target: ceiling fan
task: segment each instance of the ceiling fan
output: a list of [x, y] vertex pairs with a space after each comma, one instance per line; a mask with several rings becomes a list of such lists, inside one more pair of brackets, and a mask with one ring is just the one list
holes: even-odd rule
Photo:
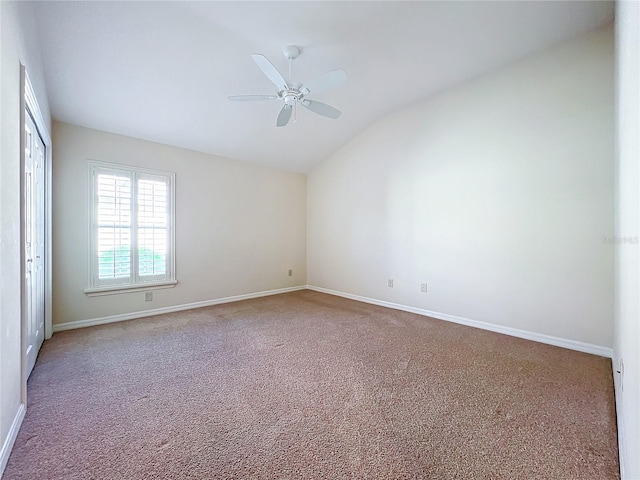
[[330, 118], [336, 119], [341, 115], [341, 111], [324, 103], [308, 99], [306, 95], [315, 94], [342, 85], [347, 81], [346, 73], [342, 70], [335, 70], [327, 73], [305, 84], [296, 84], [291, 81], [291, 63], [300, 55], [300, 50], [294, 46], [289, 46], [284, 49], [285, 58], [289, 60], [289, 81], [287, 82], [273, 64], [262, 54], [252, 54], [251, 57], [266, 76], [277, 88], [277, 95], [236, 95], [227, 97], [232, 101], [256, 101], [280, 99], [285, 103], [277, 116], [276, 127], [283, 127], [287, 125], [298, 104], [317, 114]]

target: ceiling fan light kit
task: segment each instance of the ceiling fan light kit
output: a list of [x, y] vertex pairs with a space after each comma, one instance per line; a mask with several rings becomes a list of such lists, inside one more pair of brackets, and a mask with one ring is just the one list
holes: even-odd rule
[[298, 104], [317, 114], [333, 119], [337, 119], [341, 115], [341, 111], [327, 104], [306, 98], [310, 94], [314, 94], [343, 85], [347, 80], [346, 73], [342, 70], [331, 71], [313, 80], [305, 85], [294, 84], [291, 80], [291, 63], [301, 54], [300, 49], [294, 46], [286, 46], [283, 51], [285, 57], [289, 63], [289, 79], [288, 83], [277, 69], [264, 55], [255, 53], [250, 56], [265, 75], [278, 89], [276, 95], [236, 95], [227, 97], [232, 101], [256, 101], [281, 99], [284, 104], [277, 117], [276, 126], [282, 127], [287, 125]]

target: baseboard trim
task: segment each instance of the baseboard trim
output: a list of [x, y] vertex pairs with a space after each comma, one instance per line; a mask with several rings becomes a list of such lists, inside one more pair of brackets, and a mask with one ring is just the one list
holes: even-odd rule
[[67, 322], [53, 325], [53, 333], [57, 332], [74, 329], [94, 326], [163, 314], [204, 307], [227, 303], [292, 292], [307, 289], [305, 285], [297, 286], [252, 293], [197, 302], [134, 312], [90, 319]]
[[1, 478], [8, 462], [9, 457], [16, 439], [26, 413], [26, 408], [24, 403], [21, 403], [15, 416], [6, 438], [5, 439], [0, 452], [0, 478]]
[[404, 311], [477, 328], [503, 334], [582, 352], [609, 358], [613, 357], [613, 350], [609, 348], [577, 341], [504, 326], [490, 323], [442, 313], [405, 305], [379, 300], [311, 285], [307, 285], [308, 289], [367, 303]]
[[609, 358], [613, 358], [613, 349], [577, 341], [514, 328], [442, 313], [405, 305], [385, 301], [311, 285], [297, 286], [252, 293], [178, 305], [90, 319], [68, 322], [53, 325], [53, 332], [57, 332], [123, 321], [203, 307], [292, 292], [307, 289], [385, 307], [417, 314], [455, 323], [482, 329], [560, 347], [592, 354]]
[[614, 395], [616, 410], [616, 414], [618, 438], [619, 466], [620, 468], [620, 479], [627, 479], [626, 471], [627, 457], [625, 434], [625, 422], [624, 407], [622, 399], [622, 392], [620, 382], [620, 374], [618, 370], [620, 364], [620, 360], [616, 351], [612, 359], [612, 372], [614, 387]]

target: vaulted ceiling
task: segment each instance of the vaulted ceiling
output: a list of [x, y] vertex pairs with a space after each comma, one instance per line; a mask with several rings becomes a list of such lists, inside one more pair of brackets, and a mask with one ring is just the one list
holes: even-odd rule
[[[545, 48], [613, 20], [614, 2], [581, 1], [513, 2], [386, 2], [382, 1], [330, 2], [240, 2], [35, 2], [34, 6], [44, 61], [45, 77], [53, 117], [57, 120], [134, 137], [294, 171], [307, 172], [376, 120], [444, 89], [496, 69]], [[249, 57], [254, 52], [265, 54], [286, 78], [289, 69], [282, 51], [286, 45], [295, 45], [303, 52], [293, 63], [293, 81], [305, 82], [331, 70], [342, 69], [349, 75], [346, 85], [309, 97], [333, 105], [344, 113], [335, 121], [301, 108], [297, 112], [297, 122], [277, 129], [275, 121], [282, 104], [280, 99], [261, 102], [230, 102], [226, 96], [238, 94], [274, 94], [276, 88]]]

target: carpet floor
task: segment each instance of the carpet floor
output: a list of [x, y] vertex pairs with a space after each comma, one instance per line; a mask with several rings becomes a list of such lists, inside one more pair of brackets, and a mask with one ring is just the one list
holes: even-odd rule
[[305, 290], [291, 293], [59, 333], [45, 343], [28, 383], [28, 410], [3, 479], [432, 479], [616, 479], [619, 473], [611, 363], [608, 359]]

